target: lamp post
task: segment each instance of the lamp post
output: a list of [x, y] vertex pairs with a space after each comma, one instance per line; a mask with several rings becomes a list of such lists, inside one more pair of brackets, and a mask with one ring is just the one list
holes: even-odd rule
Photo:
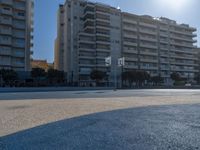
[[2, 74], [0, 74], [0, 87], [2, 87], [3, 81]]
[[[118, 90], [117, 89], [117, 68], [119, 67], [123, 67], [125, 64], [125, 59], [123, 56], [122, 58], [118, 58], [116, 62], [115, 63], [114, 69], [115, 67], [114, 72], [114, 91]], [[112, 58], [110, 57], [106, 57], [105, 60], [105, 65], [107, 66], [111, 66], [112, 64]]]

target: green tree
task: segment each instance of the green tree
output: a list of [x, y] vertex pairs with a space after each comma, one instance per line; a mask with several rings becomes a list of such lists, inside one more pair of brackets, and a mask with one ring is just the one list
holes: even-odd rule
[[155, 76], [151, 77], [151, 82], [152, 80], [153, 84], [157, 86], [157, 85], [161, 84], [164, 80], [160, 75], [159, 76]]
[[136, 71], [136, 82], [139, 87], [146, 81], [148, 81], [150, 78], [150, 76], [148, 72], [144, 71]]
[[16, 71], [7, 69], [6, 71], [6, 69], [2, 69], [0, 72], [0, 75], [3, 80], [4, 81], [6, 85], [13, 86], [15, 81], [18, 79], [18, 75]]
[[176, 81], [180, 81], [181, 79], [180, 74], [176, 72], [173, 72], [171, 75], [171, 79], [175, 81], [176, 83]]
[[94, 70], [90, 73], [90, 77], [91, 79], [96, 81], [96, 85], [98, 85], [100, 81], [101, 81], [106, 77], [106, 73], [102, 71], [98, 70]]
[[199, 85], [200, 83], [200, 73], [199, 73], [197, 74], [196, 74], [194, 79]]
[[36, 81], [37, 85], [38, 86], [42, 79], [46, 77], [46, 73], [44, 69], [40, 68], [33, 68], [31, 72], [31, 77]]
[[61, 71], [53, 69], [49, 69], [47, 73], [47, 77], [49, 81], [50, 84], [55, 83], [60, 83], [64, 82], [65, 78], [65, 75], [63, 71]]

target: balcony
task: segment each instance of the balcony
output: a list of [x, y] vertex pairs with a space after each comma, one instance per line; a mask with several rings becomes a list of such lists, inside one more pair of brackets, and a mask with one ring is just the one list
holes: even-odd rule
[[95, 7], [96, 6], [92, 3], [87, 3], [84, 8], [85, 10], [86, 8], [86, 10], [91, 8], [94, 9]]
[[98, 32], [97, 31], [96, 36], [98, 36], [110, 38], [110, 35], [107, 33], [100, 32], [102, 33]]
[[12, 10], [9, 10], [1, 9], [1, 13], [5, 15], [9, 15], [12, 16]]
[[83, 55], [79, 56], [79, 59], [83, 59], [86, 60], [84, 59], [89, 60], [95, 60], [95, 57], [93, 56], [81, 56]]
[[96, 34], [92, 34], [84, 32], [80, 32], [79, 35], [80, 36], [85, 36], [94, 37], [95, 35]]
[[7, 66], [5, 67], [11, 66], [11, 63], [9, 58], [7, 61], [0, 61], [0, 65], [3, 66]]
[[169, 34], [168, 33], [164, 33], [160, 32], [160, 37], [165, 37], [165, 38], [169, 36]]
[[145, 62], [158, 63], [158, 60], [157, 59], [147, 58], [140, 58], [141, 63], [142, 62]]
[[170, 63], [174, 65], [185, 66], [191, 66], [198, 67], [198, 64], [192, 63], [189, 64], [188, 62], [181, 62], [183, 63], [178, 62], [174, 61], [176, 62], [172, 62]]
[[126, 65], [122, 68], [127, 69], [138, 69], [138, 66], [136, 65]]
[[88, 22], [88, 24], [94, 24], [94, 22], [95, 20], [91, 18], [87, 18], [84, 22], [85, 26]]
[[139, 44], [127, 41], [125, 41], [124, 40], [123, 45], [132, 46], [137, 46]]
[[11, 38], [10, 38], [6, 40], [0, 37], [0, 44], [5, 45], [11, 45], [12, 43], [12, 42]]
[[96, 18], [96, 21], [108, 23], [109, 25], [110, 21], [109, 19], [100, 18]]
[[96, 41], [97, 44], [104, 45], [110, 45], [110, 41]]
[[110, 30], [110, 26], [106, 26], [108, 27], [104, 26], [98, 25], [95, 27], [99, 29], [108, 30], [109, 31]]
[[95, 44], [95, 41], [94, 41], [87, 39], [81, 39], [77, 42], [79, 43], [86, 44]]
[[94, 32], [95, 27], [93, 26], [86, 26], [84, 29], [84, 31], [89, 30], [93, 30]]
[[20, 16], [15, 14], [13, 17], [16, 19], [23, 20], [25, 20], [25, 16]]
[[13, 5], [13, 1], [11, 0], [1, 0], [1, 3], [4, 4], [9, 5]]
[[25, 5], [20, 5], [22, 4], [15, 3], [14, 6], [14, 8], [20, 10], [25, 11], [26, 7]]
[[93, 11], [86, 11], [83, 16], [84, 17], [92, 19], [94, 19], [93, 16], [94, 18], [95, 12]]
[[153, 35], [157, 35], [157, 32], [156, 31], [148, 30], [140, 29], [139, 31], [140, 33], [144, 33]]
[[79, 48], [79, 51], [88, 52], [95, 52], [95, 48]]
[[152, 24], [149, 24], [141, 22], [138, 24], [141, 26], [152, 28], [157, 28], [157, 26]]
[[138, 36], [140, 37], [140, 40], [149, 41], [153, 42], [157, 42], [157, 39], [153, 38], [146, 37], [142, 36]]
[[196, 37], [198, 35], [192, 32], [180, 31], [174, 29], [170, 29], [170, 32], [175, 33], [176, 33], [189, 36], [194, 37]]
[[145, 55], [154, 56], [158, 56], [158, 52], [154, 52], [146, 51], [140, 51], [140, 54]]
[[2, 16], [0, 16], [0, 24], [11, 25], [12, 25], [12, 18], [11, 17], [8, 19], [6, 19]]
[[0, 34], [7, 35], [12, 35], [12, 28], [6, 29], [1, 28], [0, 30]]
[[110, 49], [103, 49], [97, 48], [96, 51], [99, 52], [106, 52], [110, 53]]
[[158, 49], [159, 48], [155, 45], [153, 45], [142, 43], [140, 43], [140, 47], [142, 47], [154, 49]]
[[125, 25], [124, 24], [123, 28], [126, 32], [127, 31], [137, 32], [137, 28], [135, 27], [133, 27]]
[[160, 40], [160, 43], [169, 44], [168, 38], [167, 40]]
[[168, 31], [168, 28], [166, 27], [160, 27], [160, 30], [167, 31]]
[[170, 38], [180, 40], [189, 42], [194, 43], [198, 42], [196, 41], [198, 40], [194, 40], [191, 36], [191, 38], [186, 38], [174, 35], [171, 35]]
[[129, 57], [125, 57], [126, 62], [127, 61], [131, 61], [136, 62], [138, 61], [138, 58]]
[[173, 52], [178, 52], [188, 54], [192, 54], [197, 55], [198, 53], [198, 51], [192, 50], [188, 51], [190, 50], [183, 50], [172, 48], [173, 49], [169, 49]]
[[110, 15], [109, 12], [105, 12], [98, 10], [96, 10], [96, 14], [104, 15], [105, 16], [109, 16]]
[[[186, 73], [190, 72], [193, 73], [191, 72], [195, 73], [200, 72], [198, 70], [194, 69], [186, 69], [182, 68], [184, 69], [178, 68], [172, 68], [171, 71], [174, 72], [178, 72], [176, 71], [181, 72], [185, 72]], [[184, 76], [187, 77], [189, 76]]]
[[169, 71], [170, 69], [170, 67], [164, 67], [162, 65], [160, 69], [163, 71]]
[[123, 36], [124, 38], [137, 39], [137, 35], [136, 35], [131, 34], [133, 35], [129, 34], [124, 33]]
[[19, 67], [24, 67], [25, 64], [20, 62], [15, 62], [17, 61], [14, 62], [13, 60], [12, 65], [12, 66]]
[[14, 57], [23, 58], [25, 57], [25, 54], [23, 53], [14, 53], [13, 55]]
[[123, 18], [123, 21], [124, 23], [135, 24], [136, 26], [137, 22], [137, 21], [125, 18]]
[[140, 66], [140, 69], [149, 70], [158, 70], [158, 67], [146, 66]]
[[180, 43], [172, 41], [170, 43], [171, 45], [175, 45], [189, 48], [196, 48], [196, 46], [195, 46], [191, 44], [191, 45], [184, 43]]
[[94, 63], [82, 63], [78, 65], [81, 67], [95, 67], [97, 65]]
[[173, 54], [169, 57], [174, 58], [188, 60], [199, 60], [197, 59], [199, 58], [195, 57], [181, 56], [176, 54]]
[[138, 51], [136, 50], [129, 50], [124, 48], [123, 53], [138, 54]]
[[160, 50], [170, 51], [169, 50], [169, 48], [168, 47], [160, 46]]
[[165, 60], [161, 59], [160, 62], [160, 63], [165, 64], [170, 64], [170, 61], [169, 60]]
[[96, 56], [96, 59], [101, 60], [105, 60], [106, 57], [109, 57], [109, 55], [105, 56]]
[[6, 50], [2, 49], [0, 51], [0, 55], [3, 56], [8, 56], [12, 55], [11, 50], [11, 48], [7, 49], [4, 49]]

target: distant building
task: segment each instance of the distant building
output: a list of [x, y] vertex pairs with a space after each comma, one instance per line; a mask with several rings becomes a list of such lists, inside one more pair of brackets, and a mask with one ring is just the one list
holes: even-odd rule
[[34, 68], [41, 68], [45, 70], [46, 71], [48, 71], [48, 69], [53, 69], [53, 64], [47, 62], [47, 60], [32, 60], [31, 62], [31, 66], [32, 70]]
[[[148, 72], [152, 76], [162, 76], [166, 85], [171, 83], [170, 75], [174, 72], [180, 73], [181, 77], [193, 79], [198, 70], [196, 68], [198, 65], [198, 61], [197, 50], [195, 45], [196, 29], [185, 24], [179, 24], [175, 21], [165, 18], [154, 18], [150, 16], [141, 16], [124, 12], [116, 8], [101, 3], [97, 3], [81, 0], [67, 0], [64, 5], [60, 5], [58, 12], [57, 35], [55, 42], [55, 68], [67, 72], [69, 81], [81, 84], [90, 83], [91, 82], [90, 75], [91, 71], [95, 69], [101, 70], [107, 73], [109, 82], [114, 82], [114, 75], [117, 68], [117, 79], [120, 82], [121, 73], [129, 70], [143, 70]], [[120, 68], [117, 67], [117, 59], [121, 57], [125, 57], [125, 66]], [[110, 56], [112, 57], [112, 66], [105, 66], [105, 58]]]
[[198, 52], [198, 69], [200, 75], [200, 48], [197, 48]]
[[33, 40], [33, 10], [34, 4], [33, 0], [0, 0], [0, 68], [9, 69], [13, 69], [17, 71], [29, 71], [30, 69], [30, 59], [32, 52]]

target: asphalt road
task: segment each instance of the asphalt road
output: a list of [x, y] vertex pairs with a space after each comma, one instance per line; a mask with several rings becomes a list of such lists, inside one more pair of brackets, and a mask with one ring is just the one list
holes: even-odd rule
[[144, 150], [166, 150], [170, 149], [191, 150], [200, 149], [200, 90], [127, 90], [113, 91], [85, 91], [63, 92], [7, 93], [0, 93], [0, 149], [10, 150], [14, 149], [19, 150], [45, 150], [43, 149], [52, 150], [58, 149], [69, 150]]

